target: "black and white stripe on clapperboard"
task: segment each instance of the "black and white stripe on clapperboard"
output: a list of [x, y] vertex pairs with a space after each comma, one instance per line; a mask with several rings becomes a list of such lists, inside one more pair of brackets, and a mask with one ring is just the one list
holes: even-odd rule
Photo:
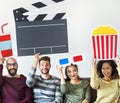
[[18, 8], [13, 10], [16, 27], [16, 34], [17, 46], [18, 56], [23, 56], [32, 55], [38, 52], [42, 53], [43, 54], [48, 54], [63, 53], [67, 53], [68, 51], [68, 46], [67, 27], [66, 10], [65, 6], [66, 4], [64, 0], [38, 0], [38, 2], [33, 3], [29, 5], [22, 6]]

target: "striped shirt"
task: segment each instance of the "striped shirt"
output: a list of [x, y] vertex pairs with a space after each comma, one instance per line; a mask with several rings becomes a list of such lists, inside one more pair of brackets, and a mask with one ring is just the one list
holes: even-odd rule
[[27, 77], [26, 83], [28, 86], [33, 88], [34, 98], [34, 103], [62, 103], [63, 99], [62, 97], [62, 93], [60, 91], [60, 79], [54, 76], [50, 76], [52, 77], [49, 79], [44, 79], [39, 75], [35, 75], [36, 71], [36, 69], [32, 67], [30, 72], [29, 73]]

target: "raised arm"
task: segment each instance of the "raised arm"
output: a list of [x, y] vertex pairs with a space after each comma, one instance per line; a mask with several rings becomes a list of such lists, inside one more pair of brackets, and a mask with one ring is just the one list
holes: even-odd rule
[[[119, 76], [120, 77], [120, 56], [118, 55], [116, 59], [117, 68]], [[120, 79], [119, 80], [119, 87], [120, 85]]]
[[63, 68], [62, 66], [58, 66], [57, 64], [56, 68], [57, 66], [58, 72], [60, 75], [61, 82], [59, 83], [63, 84], [66, 84], [64, 77], [63, 70], [62, 72]]
[[97, 63], [96, 59], [93, 59], [92, 62], [92, 72], [90, 84], [92, 88], [97, 89], [99, 86], [99, 80], [97, 72], [97, 68], [96, 61]]
[[37, 67], [39, 61], [40, 55], [40, 53], [36, 53], [38, 54], [35, 54], [34, 59], [34, 61], [30, 71], [28, 74], [27, 78], [26, 83], [29, 87], [33, 87], [35, 84], [36, 80], [35, 79], [35, 75]]
[[0, 58], [0, 87], [2, 85], [4, 80], [3, 79], [2, 73], [3, 71], [3, 66], [5, 59], [4, 58]]

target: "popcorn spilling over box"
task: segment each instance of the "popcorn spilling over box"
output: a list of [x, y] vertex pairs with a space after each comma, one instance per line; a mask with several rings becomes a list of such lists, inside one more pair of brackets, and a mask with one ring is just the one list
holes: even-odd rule
[[117, 30], [109, 26], [101, 26], [99, 27], [94, 30], [93, 29], [92, 38], [92, 44], [93, 48], [94, 58], [99, 59], [106, 59], [104, 60], [112, 59], [116, 58], [117, 54], [118, 37], [118, 32], [116, 31]]

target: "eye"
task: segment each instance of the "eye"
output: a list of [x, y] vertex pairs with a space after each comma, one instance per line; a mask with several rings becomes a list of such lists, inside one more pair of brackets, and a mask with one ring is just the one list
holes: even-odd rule
[[70, 69], [69, 71], [68, 69], [68, 73], [71, 73]]
[[8, 68], [9, 67], [12, 66], [16, 67], [14, 66], [17, 66], [17, 63], [7, 63]]

